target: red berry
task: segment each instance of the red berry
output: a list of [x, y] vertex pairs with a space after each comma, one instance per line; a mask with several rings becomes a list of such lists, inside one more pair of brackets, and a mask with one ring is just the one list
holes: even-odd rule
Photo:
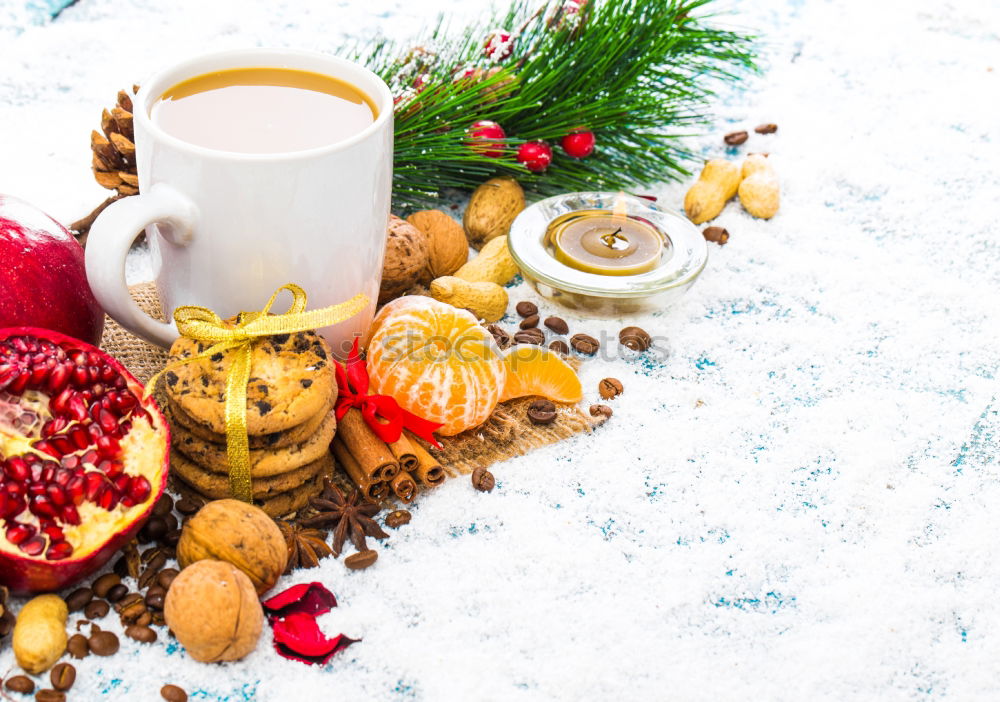
[[[474, 142], [478, 142], [491, 139], [502, 139], [506, 138], [506, 134], [503, 128], [495, 122], [488, 120], [482, 120], [473, 124], [469, 132]], [[503, 156], [503, 143], [492, 142], [490, 143], [473, 143], [473, 149], [490, 158], [499, 158]]]
[[574, 131], [563, 138], [561, 144], [563, 149], [568, 156], [577, 159], [582, 159], [593, 153], [595, 146], [595, 138], [593, 132], [585, 129], [580, 129]]
[[550, 146], [544, 142], [538, 141], [533, 142], [526, 142], [519, 147], [517, 154], [517, 160], [532, 172], [541, 172], [547, 169], [552, 160], [552, 150]]
[[497, 29], [489, 34], [484, 44], [484, 55], [488, 58], [496, 62], [500, 62], [509, 57], [513, 51], [513, 46], [514, 40], [511, 33], [501, 29]]

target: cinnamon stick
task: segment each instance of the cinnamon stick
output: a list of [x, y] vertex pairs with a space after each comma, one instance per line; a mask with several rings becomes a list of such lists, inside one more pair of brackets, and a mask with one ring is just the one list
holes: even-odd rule
[[350, 478], [367, 498], [377, 501], [384, 498], [388, 493], [388, 484], [383, 481], [373, 480], [367, 475], [359, 463], [337, 435], [330, 444], [338, 462]]
[[417, 457], [413, 450], [412, 443], [405, 435], [401, 433], [399, 440], [388, 444], [390, 450], [399, 462], [402, 471], [407, 472], [412, 472], [416, 467], [418, 463]]
[[444, 471], [437, 460], [415, 439], [409, 436], [412, 448], [418, 462], [416, 467], [413, 472], [413, 476], [421, 481], [421, 483], [429, 487], [433, 487], [439, 485], [444, 482], [446, 476]]
[[412, 502], [416, 494], [416, 484], [413, 477], [407, 471], [401, 471], [397, 477], [392, 480], [390, 484], [395, 495], [405, 503]]
[[387, 444], [378, 437], [365, 421], [359, 409], [351, 408], [339, 422], [336, 436], [355, 460], [369, 483], [392, 480], [399, 472], [399, 464]]

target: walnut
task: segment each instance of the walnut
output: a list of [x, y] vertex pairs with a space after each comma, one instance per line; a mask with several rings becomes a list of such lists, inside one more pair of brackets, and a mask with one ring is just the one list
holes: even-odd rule
[[263, 626], [264, 614], [251, 580], [232, 564], [214, 560], [200, 560], [185, 569], [176, 577], [168, 591], [164, 607], [165, 622], [192, 658], [200, 662], [215, 662], [240, 660], [255, 649]]
[[382, 304], [403, 294], [422, 281], [426, 281], [430, 254], [428, 236], [412, 224], [393, 215], [389, 215], [388, 234], [380, 292], [378, 303]]

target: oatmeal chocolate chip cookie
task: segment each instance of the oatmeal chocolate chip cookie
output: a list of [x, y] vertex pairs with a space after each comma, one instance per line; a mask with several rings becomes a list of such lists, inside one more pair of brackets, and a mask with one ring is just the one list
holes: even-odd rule
[[[255, 500], [264, 500], [297, 488], [308, 482], [318, 474], [324, 471], [328, 474], [334, 465], [329, 454], [325, 454], [315, 461], [299, 468], [273, 477], [252, 479], [252, 495]], [[213, 499], [223, 499], [231, 496], [229, 476], [207, 471], [174, 449], [171, 453], [171, 469], [173, 474], [195, 489], [202, 496]]]
[[[250, 436], [280, 432], [304, 423], [321, 412], [336, 394], [336, 385], [331, 355], [324, 341], [315, 332], [276, 335], [259, 340], [252, 350], [251, 372], [247, 390], [247, 426]], [[225, 351], [207, 358], [181, 365], [164, 373], [164, 385], [167, 395], [189, 416], [198, 420], [216, 434], [225, 434], [225, 384], [236, 351]], [[211, 345], [181, 337], [171, 347], [171, 360], [191, 357], [208, 349]]]
[[[323, 478], [329, 476], [333, 468], [332, 458], [323, 458], [331, 462], [314, 476], [301, 485], [286, 492], [277, 494], [262, 500], [254, 499], [254, 504], [261, 508], [264, 512], [273, 518], [279, 518], [302, 509], [308, 505], [310, 498], [321, 493], [323, 485]], [[202, 503], [204, 500], [193, 486], [187, 484], [178, 475], [172, 475], [173, 488], [183, 496], [194, 496]]]
[[[280, 475], [315, 461], [329, 451], [329, 445], [336, 431], [336, 421], [335, 412], [331, 411], [327, 415], [320, 427], [306, 442], [281, 449], [259, 449], [250, 451], [251, 477], [255, 479]], [[186, 456], [189, 460], [210, 472], [228, 475], [229, 469], [226, 446], [207, 442], [192, 436], [175, 433], [171, 436], [173, 448]]]
[[[331, 397], [330, 401], [323, 411], [301, 424], [283, 431], [248, 437], [250, 449], [273, 449], [284, 448], [304, 442], [317, 431], [335, 404], [335, 397]], [[208, 427], [186, 413], [172, 400], [168, 399], [165, 413], [170, 422], [172, 433], [193, 436], [210, 443], [225, 445], [226, 439], [225, 434], [217, 434]]]

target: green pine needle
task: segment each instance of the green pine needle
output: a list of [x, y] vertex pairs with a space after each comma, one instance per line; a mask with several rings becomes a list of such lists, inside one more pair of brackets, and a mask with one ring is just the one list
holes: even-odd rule
[[[452, 32], [443, 18], [408, 50], [384, 39], [352, 53], [387, 81], [395, 96], [394, 208], [406, 210], [434, 204], [443, 188], [472, 189], [495, 175], [512, 174], [526, 189], [543, 195], [580, 190], [616, 190], [678, 178], [689, 173], [683, 165], [693, 157], [681, 141], [707, 124], [714, 85], [755, 70], [752, 37], [713, 27], [700, 12], [711, 0], [590, 0], [577, 12], [573, 1], [553, 0], [540, 6], [528, 0], [514, 0], [509, 9], [459, 32]], [[470, 146], [469, 127], [480, 119], [501, 123], [507, 135], [501, 158], [488, 157]], [[543, 139], [553, 147], [554, 161], [544, 173], [531, 173], [514, 157], [521, 142]], [[581, 125], [596, 133], [597, 151], [583, 160], [570, 159], [558, 145], [563, 136]], [[512, 55], [497, 64], [484, 55], [484, 42], [494, 27], [515, 33]], [[461, 78], [466, 70], [477, 72], [473, 77]]]

